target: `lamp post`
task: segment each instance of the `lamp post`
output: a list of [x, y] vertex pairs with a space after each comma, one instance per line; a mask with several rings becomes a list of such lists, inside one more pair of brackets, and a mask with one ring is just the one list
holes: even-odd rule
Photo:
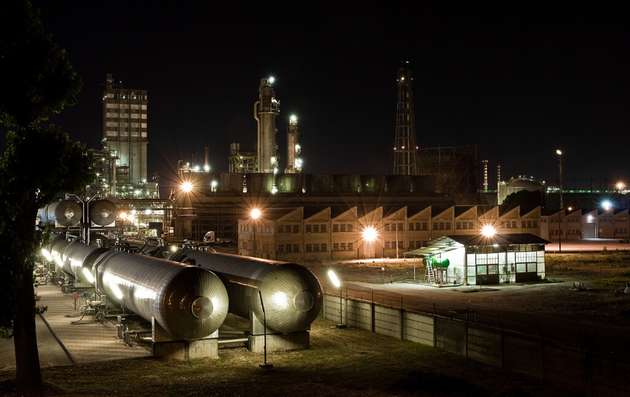
[[262, 296], [261, 290], [258, 290], [258, 293], [260, 301], [263, 314], [263, 344], [264, 356], [264, 360], [263, 364], [258, 365], [264, 369], [273, 369], [273, 364], [267, 362], [267, 330], [266, 315], [266, 311]]
[[257, 223], [258, 219], [260, 219], [262, 215], [262, 211], [259, 208], [255, 207], [250, 210], [249, 214], [250, 218], [253, 222], [253, 231], [252, 235], [253, 239], [253, 252], [254, 252], [253, 256], [256, 256], [257, 247], [256, 240], [256, 233]]
[[339, 292], [339, 300], [340, 320], [336, 327], [342, 329], [347, 327], [347, 325], [343, 323], [343, 308], [342, 291], [341, 287], [342, 285], [340, 280], [335, 271], [330, 268], [327, 273], [328, 278], [331, 283]]
[[558, 158], [559, 176], [559, 181], [560, 203], [559, 222], [558, 245], [558, 252], [561, 252], [562, 248], [562, 245], [563, 216], [564, 209], [563, 204], [563, 170], [562, 163], [563, 151], [560, 149], [556, 149], [555, 152]]

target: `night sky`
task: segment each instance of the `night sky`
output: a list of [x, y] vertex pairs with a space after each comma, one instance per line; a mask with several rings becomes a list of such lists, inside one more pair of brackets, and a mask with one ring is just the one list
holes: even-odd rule
[[293, 111], [300, 117], [306, 169], [308, 173], [391, 173], [396, 70], [401, 60], [410, 59], [415, 76], [417, 139], [421, 146], [479, 143], [481, 158], [490, 158], [492, 180], [497, 160], [504, 164], [504, 177], [524, 173], [554, 182], [557, 168], [553, 152], [558, 145], [566, 151], [566, 184], [587, 186], [630, 176], [627, 153], [630, 140], [630, 34], [627, 27], [610, 19], [624, 17], [622, 10], [605, 10], [609, 18], [599, 18], [594, 9], [551, 10], [547, 8], [502, 10], [377, 9], [345, 10], [328, 7], [290, 10], [278, 3], [265, 3], [261, 10], [231, 9], [170, 3], [170, 7], [125, 2], [53, 2], [35, 1], [49, 30], [67, 51], [84, 84], [79, 103], [56, 120], [76, 138], [96, 148], [101, 138], [101, 96], [106, 72], [111, 72], [128, 87], [149, 91], [149, 171], [159, 173], [165, 182], [173, 178], [177, 158], [189, 160], [195, 151], [200, 160], [205, 143], [209, 145], [213, 168], [226, 171], [230, 141], [240, 141], [242, 149], [255, 149], [256, 126], [251, 114], [260, 78], [272, 74], [277, 78], [276, 91], [281, 107], [278, 135], [281, 157], [286, 157], [284, 141], [288, 116]]

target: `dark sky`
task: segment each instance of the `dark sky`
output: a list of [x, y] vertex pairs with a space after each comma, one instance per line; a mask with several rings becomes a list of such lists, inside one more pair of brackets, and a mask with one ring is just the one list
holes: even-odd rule
[[197, 6], [175, 2], [160, 7], [139, 2], [34, 2], [41, 8], [44, 21], [62, 47], [67, 49], [84, 85], [79, 104], [62, 115], [57, 121], [77, 138], [95, 147], [101, 138], [101, 97], [105, 74], [111, 72], [127, 86], [149, 91], [149, 169], [170, 180], [177, 158], [190, 159], [192, 151], [201, 156], [204, 144], [209, 144], [213, 168], [226, 170], [230, 141], [240, 141], [242, 147], [254, 149], [256, 132], [252, 112], [260, 78], [272, 74], [277, 78], [276, 91], [282, 107], [278, 136], [283, 158], [286, 120], [291, 111], [300, 115], [307, 173], [391, 173], [392, 164], [393, 118], [395, 103], [395, 73], [401, 59], [411, 59], [415, 76], [417, 139], [421, 146], [479, 143], [481, 157], [491, 159], [492, 175], [497, 160], [504, 164], [504, 177], [524, 172], [553, 182], [556, 174], [555, 146], [566, 149], [566, 179], [572, 186], [630, 177], [630, 166], [627, 155], [630, 142], [630, 34], [623, 22], [624, 10], [566, 9], [493, 9], [489, 10], [383, 9], [341, 10], [331, 5], [317, 9], [290, 9], [280, 3], [265, 3], [261, 10], [216, 8], [213, 2]]

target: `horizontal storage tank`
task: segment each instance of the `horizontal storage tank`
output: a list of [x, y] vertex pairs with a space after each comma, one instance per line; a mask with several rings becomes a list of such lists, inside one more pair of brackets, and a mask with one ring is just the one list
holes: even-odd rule
[[95, 225], [102, 226], [107, 226], [111, 225], [115, 222], [116, 214], [116, 205], [112, 202], [108, 200], [96, 200], [91, 202], [89, 206], [90, 219]]
[[71, 275], [73, 275], [68, 265], [66, 268], [66, 262], [64, 254], [65, 250], [70, 243], [66, 239], [62, 237], [57, 237], [49, 244], [48, 248], [43, 248], [50, 252], [50, 256], [56, 267]]
[[310, 271], [302, 266], [295, 264], [234, 255], [203, 252], [189, 249], [183, 249], [174, 254], [171, 259], [197, 266], [214, 272], [225, 281], [230, 301], [230, 312], [247, 319], [252, 310], [262, 322], [263, 316], [258, 290], [261, 292], [266, 311], [267, 327], [281, 333], [288, 333], [308, 330], [321, 309], [322, 303], [322, 291], [318, 280]]
[[228, 294], [222, 281], [212, 272], [199, 268], [167, 260], [108, 250], [95, 259], [94, 268], [97, 289], [125, 307], [148, 321], [154, 320], [175, 339], [196, 339], [209, 336], [223, 324], [228, 312]]
[[51, 204], [50, 204], [38, 210], [38, 216], [40, 224], [46, 225], [51, 224], [66, 227], [73, 226], [77, 226], [80, 224], [82, 217], [82, 208], [80, 204], [72, 200], [62, 200]]
[[94, 277], [92, 272], [92, 268], [95, 260], [109, 249], [86, 245], [78, 241], [74, 241], [67, 245], [63, 252], [64, 262], [64, 269], [72, 275], [76, 281], [90, 284], [94, 284]]

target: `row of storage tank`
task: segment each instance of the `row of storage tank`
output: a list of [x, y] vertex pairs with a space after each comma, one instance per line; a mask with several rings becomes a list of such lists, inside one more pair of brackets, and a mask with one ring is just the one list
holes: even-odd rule
[[318, 314], [322, 304], [322, 290], [317, 278], [308, 270], [300, 265], [225, 254], [213, 253], [183, 248], [165, 259], [86, 245], [77, 240], [70, 242], [58, 237], [42, 249], [42, 255], [79, 283], [92, 285], [97, 291], [148, 321], [154, 320], [176, 340], [192, 340], [209, 336], [221, 326], [229, 312], [248, 319], [252, 313], [262, 320], [264, 307], [268, 329], [280, 333], [290, 333], [308, 330], [312, 322]]

